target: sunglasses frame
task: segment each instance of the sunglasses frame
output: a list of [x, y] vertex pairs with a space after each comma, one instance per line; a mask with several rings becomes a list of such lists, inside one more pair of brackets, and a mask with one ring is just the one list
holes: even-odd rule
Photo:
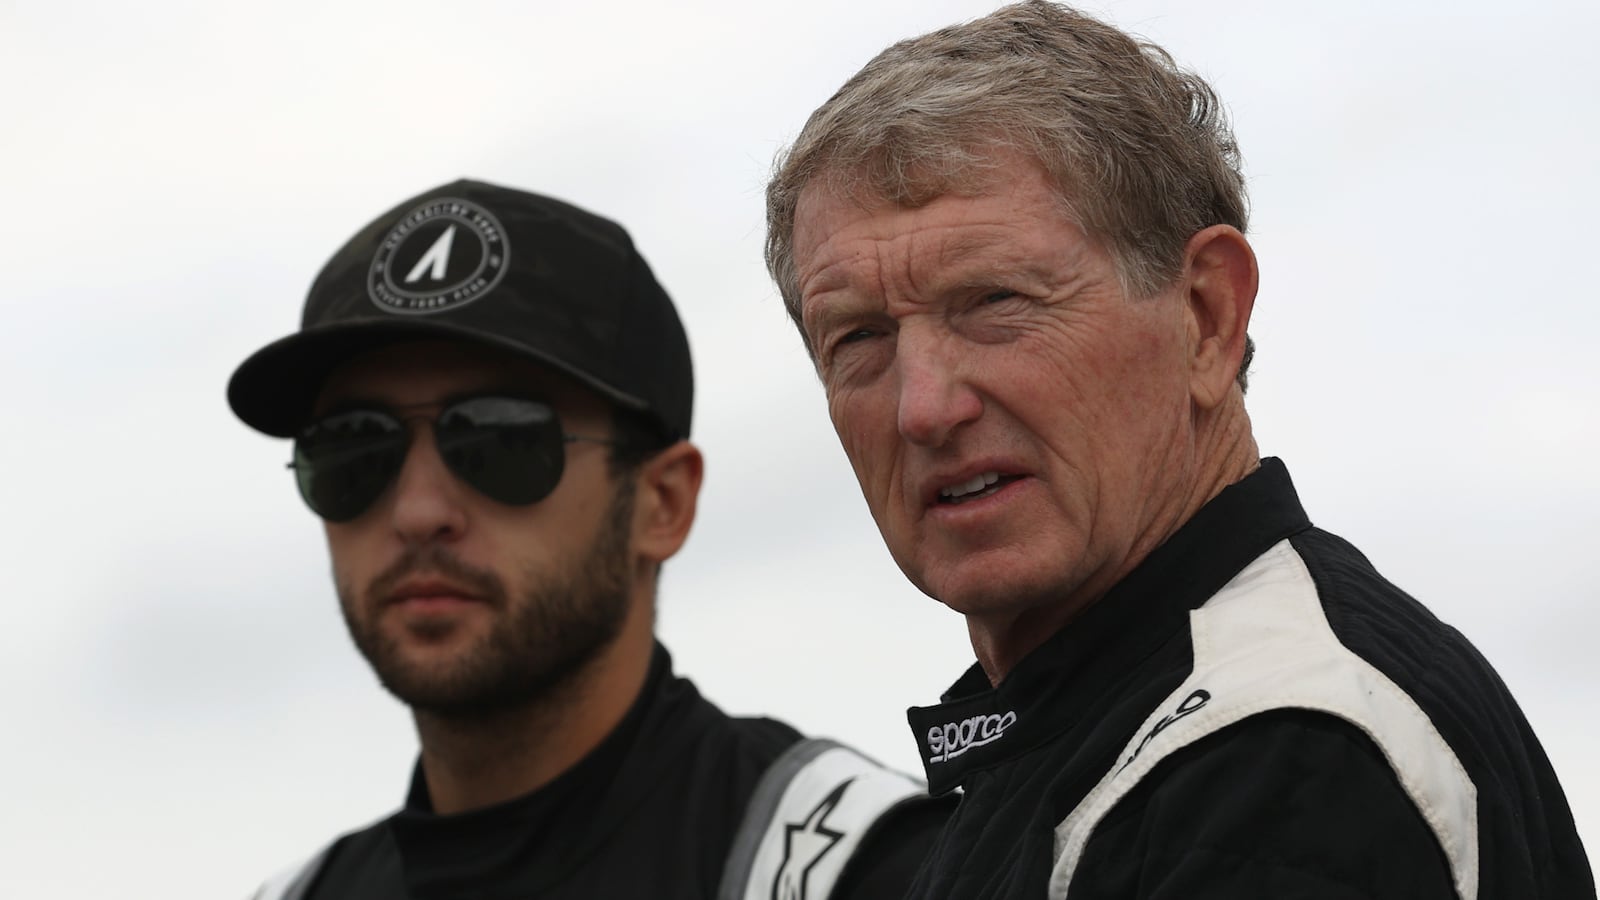
[[[549, 417], [533, 427], [552, 430], [559, 447], [578, 442], [620, 446], [621, 440], [565, 432], [554, 405], [542, 398], [501, 391], [489, 391], [450, 398], [441, 402], [392, 407], [375, 404], [355, 403], [328, 411], [300, 430], [294, 440], [294, 457], [286, 466], [296, 472], [296, 485], [303, 501], [314, 513], [328, 522], [349, 522], [364, 516], [389, 491], [404, 468], [417, 436], [410, 425], [413, 421], [426, 421], [437, 452], [450, 475], [486, 499], [508, 506], [528, 506], [544, 500], [559, 484], [565, 469], [565, 452], [555, 455], [547, 483], [537, 482], [530, 499], [508, 498], [509, 490], [496, 491], [480, 483], [489, 480], [463, 471], [454, 456], [455, 447], [440, 443], [439, 423], [452, 412], [470, 404], [486, 401], [509, 401], [543, 410]], [[369, 447], [356, 451], [355, 458], [370, 454], [375, 464], [387, 450], [398, 449], [398, 460], [384, 465], [390, 468], [369, 499], [350, 512], [313, 499], [315, 466], [307, 461], [301, 447], [313, 431], [332, 418], [354, 413], [370, 414], [398, 426], [395, 431], [374, 436]], [[513, 422], [473, 426], [487, 434], [518, 426]], [[526, 462], [533, 466], [542, 459], [537, 446], [526, 451]], [[431, 414], [419, 410], [437, 409]]]

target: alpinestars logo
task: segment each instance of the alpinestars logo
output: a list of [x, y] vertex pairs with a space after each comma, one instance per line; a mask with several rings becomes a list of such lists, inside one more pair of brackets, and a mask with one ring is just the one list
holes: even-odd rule
[[1119, 773], [1129, 765], [1155, 737], [1178, 720], [1194, 713], [1205, 707], [1211, 698], [1210, 692], [1204, 689], [1196, 689], [1189, 694], [1178, 706], [1175, 710], [1156, 721], [1124, 762], [1118, 769]]
[[487, 210], [472, 202], [450, 198], [442, 198], [428, 201], [405, 215], [385, 236], [374, 256], [368, 279], [369, 295], [376, 305], [390, 312], [404, 314], [429, 314], [457, 308], [482, 296], [500, 282], [507, 269], [509, 249], [501, 223]]
[[841, 783], [814, 808], [800, 824], [785, 824], [785, 855], [773, 884], [772, 900], [806, 900], [806, 882], [811, 870], [829, 850], [843, 838], [844, 833], [826, 827], [825, 820], [838, 804], [854, 778]]
[[926, 736], [930, 755], [929, 764], [941, 763], [957, 758], [973, 748], [983, 746], [999, 739], [1018, 720], [1015, 711], [1009, 711], [1003, 714], [994, 714], [974, 716], [964, 720], [930, 728]]

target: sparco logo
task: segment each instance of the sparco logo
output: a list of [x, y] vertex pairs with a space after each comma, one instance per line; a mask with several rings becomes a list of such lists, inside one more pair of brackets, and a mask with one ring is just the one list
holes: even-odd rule
[[428, 314], [459, 307], [479, 297], [499, 283], [506, 271], [509, 251], [503, 227], [487, 209], [465, 200], [440, 198], [426, 202], [402, 217], [383, 239], [373, 259], [368, 279], [369, 296], [381, 309], [400, 314]]
[[1003, 714], [980, 715], [930, 728], [927, 734], [930, 764], [944, 762], [960, 756], [970, 749], [988, 744], [1000, 738], [1004, 732], [1016, 722], [1017, 718], [1015, 711], [1009, 711]]

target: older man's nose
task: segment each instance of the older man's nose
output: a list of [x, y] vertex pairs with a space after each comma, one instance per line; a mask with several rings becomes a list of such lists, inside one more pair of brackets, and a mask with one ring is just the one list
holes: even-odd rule
[[942, 447], [962, 425], [978, 418], [983, 410], [982, 401], [977, 392], [966, 382], [960, 345], [952, 336], [930, 329], [902, 328], [897, 337], [895, 364], [899, 376], [898, 430], [905, 439], [920, 446]]

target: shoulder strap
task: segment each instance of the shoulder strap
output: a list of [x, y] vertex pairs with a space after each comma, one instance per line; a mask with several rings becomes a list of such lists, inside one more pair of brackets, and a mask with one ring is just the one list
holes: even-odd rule
[[1047, 894], [1053, 900], [1065, 899], [1087, 842], [1108, 812], [1165, 758], [1219, 730], [1263, 711], [1287, 708], [1313, 710], [1340, 717], [1366, 733], [1383, 753], [1399, 782], [1437, 838], [1447, 858], [1460, 900], [1476, 900], [1479, 864], [1476, 788], [1452, 749], [1416, 702], [1381, 672], [1341, 644], [1325, 618], [1313, 579], [1290, 542], [1282, 541], [1261, 556], [1190, 617], [1195, 662], [1190, 677], [1152, 712], [1103, 778], [1055, 829], [1055, 860]]
[[315, 876], [320, 870], [327, 857], [332, 845], [323, 848], [310, 858], [287, 867], [273, 876], [252, 896], [251, 900], [303, 900], [306, 895]]
[[864, 836], [882, 816], [902, 803], [926, 794], [922, 783], [831, 740], [807, 739], [791, 747], [767, 769], [752, 796], [725, 867], [717, 900], [825, 900]]

